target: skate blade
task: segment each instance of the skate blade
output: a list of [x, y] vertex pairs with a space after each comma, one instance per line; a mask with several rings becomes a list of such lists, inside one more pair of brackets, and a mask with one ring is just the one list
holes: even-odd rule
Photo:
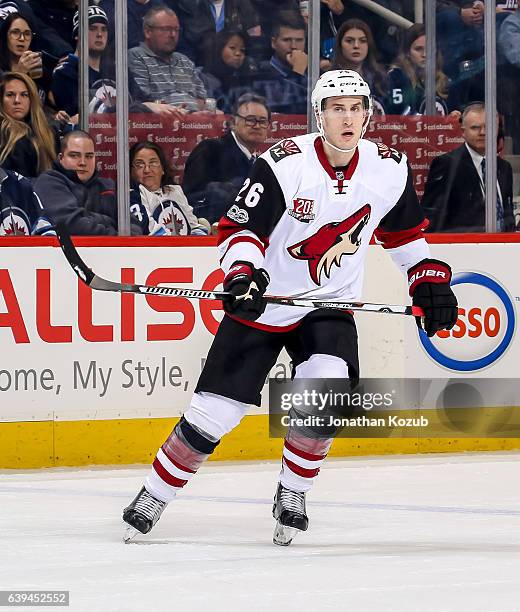
[[279, 522], [277, 522], [274, 533], [273, 538], [273, 543], [280, 546], [289, 546], [295, 536], [300, 530], [293, 527], [290, 527], [283, 525]]
[[124, 542], [127, 544], [131, 542], [136, 535], [140, 533], [138, 530], [131, 526], [125, 523], [125, 532], [123, 536]]

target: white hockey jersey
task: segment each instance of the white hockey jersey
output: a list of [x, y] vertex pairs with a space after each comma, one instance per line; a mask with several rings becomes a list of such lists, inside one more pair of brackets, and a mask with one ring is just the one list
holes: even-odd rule
[[[245, 261], [266, 269], [271, 279], [267, 294], [320, 299], [360, 301], [366, 252], [373, 234], [404, 272], [414, 264], [429, 256], [429, 248], [421, 233], [427, 225], [415, 192], [410, 169], [404, 155], [384, 145], [361, 139], [349, 164], [342, 168], [333, 168], [326, 157], [321, 136], [314, 133], [280, 141], [259, 157], [232, 205], [219, 224], [219, 245], [222, 269], [226, 273], [235, 261]], [[310, 309], [269, 304], [261, 317], [250, 325], [265, 329], [281, 330], [294, 326]]]

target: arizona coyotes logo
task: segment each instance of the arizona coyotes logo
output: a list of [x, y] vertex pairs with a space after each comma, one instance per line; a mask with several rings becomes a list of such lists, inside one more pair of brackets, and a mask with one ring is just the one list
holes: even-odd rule
[[323, 271], [327, 278], [330, 278], [331, 269], [334, 264], [340, 267], [342, 255], [352, 255], [356, 253], [361, 243], [360, 236], [361, 231], [370, 220], [371, 205], [367, 204], [358, 211], [343, 221], [329, 223], [323, 226], [313, 235], [287, 249], [290, 255], [296, 259], [307, 260], [311, 278], [317, 285], [321, 285], [321, 276]]
[[377, 143], [378, 152], [379, 156], [383, 159], [392, 159], [399, 164], [402, 158], [402, 154], [396, 150], [382, 143]]

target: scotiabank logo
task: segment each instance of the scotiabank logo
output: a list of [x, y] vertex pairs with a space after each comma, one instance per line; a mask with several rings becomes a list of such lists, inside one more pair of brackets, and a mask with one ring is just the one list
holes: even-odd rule
[[455, 326], [450, 330], [439, 331], [434, 337], [428, 338], [424, 332], [420, 331], [420, 340], [428, 355], [440, 365], [451, 370], [463, 372], [471, 372], [488, 367], [502, 357], [509, 347], [515, 333], [516, 315], [512, 299], [506, 289], [495, 279], [483, 273], [471, 272], [461, 272], [453, 276], [452, 285], [462, 308]]

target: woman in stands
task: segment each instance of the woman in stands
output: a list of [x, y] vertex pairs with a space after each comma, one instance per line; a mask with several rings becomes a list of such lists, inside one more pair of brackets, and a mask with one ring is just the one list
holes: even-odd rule
[[146, 141], [136, 143], [131, 147], [129, 156], [133, 189], [139, 189], [142, 203], [156, 223], [164, 227], [171, 235], [207, 235], [209, 231], [209, 222], [197, 218], [187, 200], [181, 187], [174, 182], [172, 170], [161, 147], [154, 143]]
[[18, 13], [10, 13], [0, 24], [0, 68], [2, 72], [19, 72], [30, 76], [36, 83], [42, 103], [46, 104], [52, 81], [52, 72], [57, 60], [53, 61], [52, 57], [32, 49], [34, 37], [33, 27], [27, 20]]
[[236, 31], [228, 31], [224, 30], [207, 39], [204, 55], [204, 66], [200, 75], [205, 85], [208, 97], [213, 98], [217, 101], [217, 108], [225, 113], [230, 113], [234, 103], [244, 92], [250, 91], [252, 78], [256, 70], [256, 64], [247, 55], [247, 38], [244, 33]]
[[378, 53], [369, 24], [359, 19], [349, 19], [342, 24], [337, 33], [334, 48], [332, 70], [345, 69], [357, 71], [369, 85], [375, 102], [375, 113], [384, 114], [384, 101], [387, 89], [386, 74], [384, 67], [377, 61]]
[[[424, 24], [415, 24], [404, 32], [400, 51], [396, 60], [390, 68], [388, 75], [388, 93], [386, 106], [388, 114], [405, 115], [425, 114], [425, 79], [426, 57], [426, 40]], [[441, 56], [437, 54], [436, 69], [436, 104], [437, 114], [446, 115], [451, 111], [458, 116], [459, 112], [455, 110], [458, 105], [454, 96], [455, 92], [450, 90], [450, 83], [448, 78], [441, 69], [442, 63]]]
[[0, 163], [5, 169], [14, 170], [27, 177], [33, 178], [45, 170], [49, 170], [56, 156], [54, 131], [48, 125], [36, 87], [33, 81], [27, 74], [12, 72], [6, 72], [0, 85]]

